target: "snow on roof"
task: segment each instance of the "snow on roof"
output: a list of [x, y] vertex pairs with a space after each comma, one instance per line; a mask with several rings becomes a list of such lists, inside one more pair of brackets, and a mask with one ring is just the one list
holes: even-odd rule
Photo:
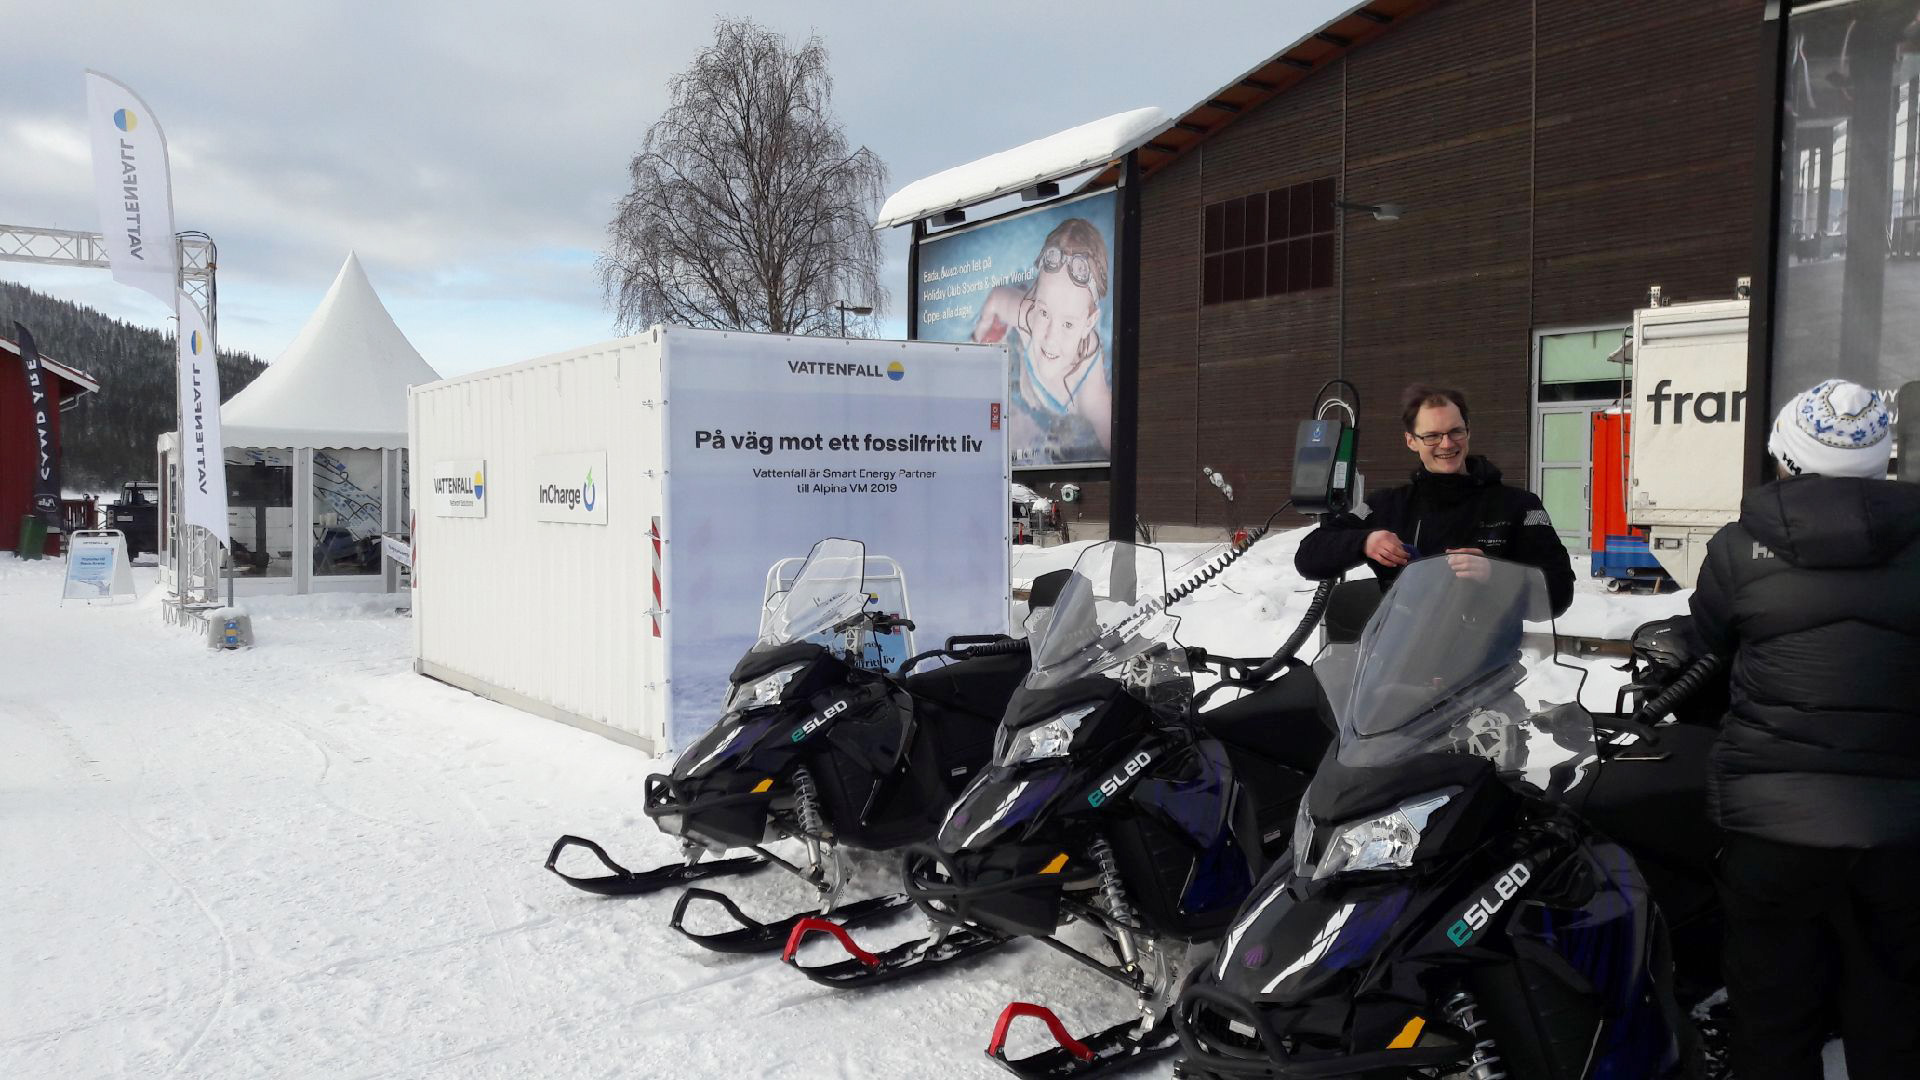
[[[51, 373], [65, 381], [79, 388], [80, 393], [97, 392], [101, 389], [98, 381], [87, 373], [41, 353], [39, 357], [42, 366]], [[0, 338], [0, 348], [19, 356], [19, 345], [10, 339]]]
[[253, 382], [221, 407], [223, 441], [229, 446], [399, 449], [407, 446], [407, 387], [440, 379], [406, 339], [371, 286], [356, 256], [350, 252], [330, 288], [294, 342]]
[[893, 194], [882, 206], [875, 228], [885, 228], [1019, 191], [1034, 184], [1105, 165], [1166, 124], [1166, 113], [1155, 106], [1114, 114], [914, 181]]

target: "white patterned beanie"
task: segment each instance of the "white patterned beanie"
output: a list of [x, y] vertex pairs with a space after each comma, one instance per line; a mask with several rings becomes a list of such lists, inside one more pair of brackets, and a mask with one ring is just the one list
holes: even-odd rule
[[1851, 382], [1831, 378], [1792, 398], [1777, 414], [1766, 449], [1794, 475], [1810, 474], [1885, 479], [1892, 451], [1891, 415], [1881, 394]]

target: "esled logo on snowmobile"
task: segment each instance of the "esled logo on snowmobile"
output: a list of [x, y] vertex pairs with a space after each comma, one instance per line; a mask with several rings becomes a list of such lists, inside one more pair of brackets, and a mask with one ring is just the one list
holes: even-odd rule
[[1457, 947], [1466, 945], [1531, 879], [1531, 871], [1524, 862], [1517, 862], [1493, 883], [1494, 896], [1477, 899], [1447, 931], [1447, 936]]
[[1114, 774], [1102, 780], [1098, 790], [1091, 792], [1086, 799], [1092, 807], [1098, 807], [1108, 799], [1118, 794], [1125, 785], [1151, 763], [1152, 758], [1149, 753], [1143, 751], [1136, 754], [1130, 759]]
[[802, 725], [794, 730], [791, 736], [791, 741], [796, 743], [801, 741], [815, 731], [824, 726], [833, 718], [846, 711], [849, 706], [849, 701], [844, 699], [828, 707], [819, 714], [806, 720]]

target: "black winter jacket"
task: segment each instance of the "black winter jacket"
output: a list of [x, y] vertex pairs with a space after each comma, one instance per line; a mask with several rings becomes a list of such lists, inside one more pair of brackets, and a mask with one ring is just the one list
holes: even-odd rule
[[1696, 630], [1709, 648], [1732, 659], [1730, 712], [1713, 750], [1709, 805], [1722, 827], [1787, 844], [1825, 848], [1920, 847], [1920, 485], [1881, 480], [1805, 475], [1769, 484], [1746, 494], [1739, 519], [1711, 539], [1691, 605]]
[[[1362, 508], [1365, 517], [1351, 513], [1334, 516], [1304, 538], [1296, 554], [1296, 570], [1306, 579], [1331, 579], [1368, 561], [1364, 553], [1367, 536], [1380, 529], [1391, 529], [1418, 558], [1439, 554], [1449, 548], [1478, 547], [1490, 556], [1537, 567], [1544, 573], [1554, 616], [1562, 614], [1571, 603], [1575, 578], [1569, 557], [1540, 500], [1530, 492], [1501, 484], [1501, 471], [1483, 457], [1469, 455], [1464, 473], [1434, 475], [1423, 468], [1415, 470], [1408, 485], [1370, 494]], [[1398, 576], [1399, 569], [1370, 564], [1385, 589]]]

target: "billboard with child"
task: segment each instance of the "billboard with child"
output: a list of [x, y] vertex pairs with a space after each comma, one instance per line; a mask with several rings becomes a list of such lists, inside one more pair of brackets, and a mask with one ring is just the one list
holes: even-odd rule
[[1109, 461], [1112, 424], [1112, 301], [1117, 193], [1109, 190], [929, 237], [921, 243], [918, 266], [918, 319], [910, 334], [921, 341], [1008, 343], [1010, 398], [1006, 411], [1012, 465], [1016, 468], [1101, 465]]

